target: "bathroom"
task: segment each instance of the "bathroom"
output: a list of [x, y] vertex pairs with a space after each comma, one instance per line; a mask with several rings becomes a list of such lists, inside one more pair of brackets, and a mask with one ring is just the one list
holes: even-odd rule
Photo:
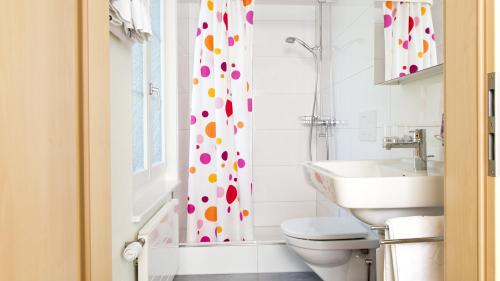
[[[38, 280], [37, 275], [51, 276], [41, 264], [52, 253], [51, 266], [64, 264], [66, 270], [56, 272], [52, 280], [177, 281], [259, 280], [394, 281], [493, 280], [495, 256], [495, 184], [496, 167], [495, 114], [493, 52], [490, 0], [478, 0], [482, 5], [450, 6], [443, 0], [111, 0], [106, 4], [72, 0], [59, 7], [65, 14], [60, 23], [49, 11], [31, 16], [41, 18], [40, 30], [55, 29], [54, 42], [42, 41], [39, 51], [47, 53], [46, 59], [32, 62], [5, 60], [5, 65], [48, 80], [31, 79], [32, 84], [3, 82], [5, 91], [39, 93], [29, 105], [19, 97], [0, 98], [0, 112], [17, 122], [1, 122], [11, 135], [0, 146], [9, 163], [0, 162], [0, 185], [13, 189], [0, 189], [1, 229], [8, 229], [4, 241], [12, 241], [21, 253], [37, 247], [18, 221], [26, 221], [40, 231], [40, 244], [47, 248], [50, 240], [63, 240], [60, 246], [35, 252], [24, 273], [15, 265], [0, 269], [0, 280]], [[474, 15], [474, 26], [454, 25], [452, 18]], [[27, 177], [21, 175], [27, 157], [34, 157], [28, 168], [42, 170]], [[51, 197], [33, 188], [19, 189], [18, 185], [50, 190]], [[28, 197], [27, 212], [15, 203]], [[11, 39], [14, 44], [33, 41], [27, 37]], [[37, 130], [16, 130], [24, 122]], [[30, 49], [20, 49], [28, 57]], [[0, 248], [10, 252], [13, 247]]]
[[[138, 141], [130, 142], [130, 130], [135, 134], [134, 119], [137, 115], [134, 100], [125, 100], [123, 94], [131, 92], [132, 86], [122, 82], [135, 79], [136, 68], [134, 53], [141, 44], [136, 43], [130, 48], [113, 35], [110, 42], [111, 92], [111, 117], [112, 141], [112, 174], [116, 174], [117, 197], [113, 192], [113, 201], [120, 201], [119, 208], [137, 208], [135, 203], [126, 207], [123, 199], [141, 197], [151, 193], [155, 195], [138, 204], [150, 209], [126, 210], [134, 214], [138, 222], [130, 223], [130, 216], [124, 216], [123, 209], [113, 210], [113, 221], [118, 233], [113, 233], [115, 255], [123, 251], [123, 242], [136, 240], [135, 234], [154, 211], [174, 197], [177, 201], [178, 216], [171, 239], [179, 243], [171, 254], [177, 257], [177, 279], [184, 280], [190, 276], [206, 278], [230, 274], [266, 274], [276, 279], [282, 274], [311, 272], [310, 268], [287, 246], [280, 227], [286, 221], [298, 218], [322, 217], [355, 219], [348, 209], [340, 207], [311, 186], [303, 170], [303, 162], [325, 160], [348, 161], [359, 160], [413, 158], [414, 149], [383, 149], [383, 137], [410, 135], [409, 130], [426, 129], [427, 155], [433, 155], [432, 161], [443, 161], [443, 149], [440, 133], [444, 107], [442, 66], [443, 18], [442, 0], [435, 0], [432, 6], [432, 16], [436, 37], [435, 51], [437, 71], [411, 81], [402, 80], [391, 85], [378, 85], [384, 82], [384, 15], [382, 2], [368, 1], [337, 1], [319, 2], [315, 1], [267, 1], [254, 3], [253, 38], [248, 44], [254, 49], [248, 53], [253, 69], [253, 114], [252, 135], [247, 137], [253, 157], [245, 160], [253, 169], [251, 204], [253, 216], [253, 239], [223, 243], [224, 239], [212, 241], [213, 235], [188, 239], [190, 225], [203, 223], [190, 221], [188, 212], [205, 206], [187, 201], [191, 171], [198, 166], [189, 163], [190, 149], [195, 150], [189, 136], [194, 133], [197, 146], [203, 143], [203, 138], [190, 127], [192, 97], [204, 93], [194, 93], [193, 79], [197, 79], [193, 66], [196, 38], [204, 27], [199, 18], [201, 5], [207, 5], [211, 1], [179, 1], [166, 9], [177, 7], [176, 21], [167, 28], [171, 31], [175, 25], [177, 58], [177, 95], [164, 91], [166, 123], [165, 136], [167, 188], [145, 185], [152, 190], [141, 193], [141, 184], [134, 181], [141, 176], [132, 175], [132, 181], [123, 177], [130, 169], [130, 160], [134, 161], [136, 151], [131, 149]], [[316, 77], [318, 85], [315, 126], [310, 126], [310, 117], [315, 95]], [[123, 275], [133, 270], [129, 262], [117, 258], [114, 265], [123, 268]], [[362, 265], [358, 277], [351, 280], [367, 280]], [[123, 190], [126, 186], [134, 191], [126, 197]], [[162, 1], [151, 1], [153, 10]], [[317, 78], [315, 57], [317, 57], [319, 74]], [[207, 111], [211, 103], [203, 105]], [[308, 138], [312, 132], [311, 145]], [[198, 114], [197, 119], [206, 118]], [[119, 77], [114, 75], [133, 75]]]

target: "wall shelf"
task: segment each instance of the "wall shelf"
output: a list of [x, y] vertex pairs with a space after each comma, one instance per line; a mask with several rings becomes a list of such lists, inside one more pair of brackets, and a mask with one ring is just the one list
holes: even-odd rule
[[400, 85], [423, 79], [442, 74], [444, 71], [444, 64], [440, 64], [429, 68], [427, 68], [417, 72], [403, 77], [397, 78], [379, 83], [376, 85]]

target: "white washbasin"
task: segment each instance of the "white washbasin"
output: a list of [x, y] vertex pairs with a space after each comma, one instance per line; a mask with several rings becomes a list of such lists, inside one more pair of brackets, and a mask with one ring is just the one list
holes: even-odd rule
[[359, 219], [371, 225], [383, 225], [387, 219], [395, 217], [422, 215], [443, 215], [443, 199], [444, 167], [442, 162], [428, 161], [428, 171], [415, 171], [413, 167], [413, 159], [391, 159], [389, 160], [342, 161], [331, 161], [309, 162], [304, 163], [304, 170], [309, 183], [321, 193], [329, 199], [340, 206], [349, 209]]

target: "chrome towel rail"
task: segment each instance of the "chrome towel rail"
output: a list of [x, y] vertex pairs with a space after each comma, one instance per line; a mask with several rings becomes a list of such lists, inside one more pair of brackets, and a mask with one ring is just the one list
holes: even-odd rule
[[[384, 239], [380, 240], [380, 244], [385, 245], [403, 244], [418, 243], [444, 242], [444, 237], [440, 236], [436, 237], [425, 237], [413, 238], [391, 239]], [[373, 230], [382, 231], [389, 230], [388, 226], [371, 226], [370, 228]]]

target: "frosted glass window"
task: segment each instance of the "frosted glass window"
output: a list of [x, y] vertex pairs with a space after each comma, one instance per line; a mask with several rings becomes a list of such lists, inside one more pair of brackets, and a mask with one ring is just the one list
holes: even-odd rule
[[133, 135], [132, 139], [133, 157], [133, 171], [137, 172], [145, 169], [145, 134], [146, 130], [145, 121], [145, 108], [144, 77], [144, 56], [143, 45], [139, 44], [135, 44], [132, 48], [132, 61], [133, 67], [132, 72], [132, 103]]

